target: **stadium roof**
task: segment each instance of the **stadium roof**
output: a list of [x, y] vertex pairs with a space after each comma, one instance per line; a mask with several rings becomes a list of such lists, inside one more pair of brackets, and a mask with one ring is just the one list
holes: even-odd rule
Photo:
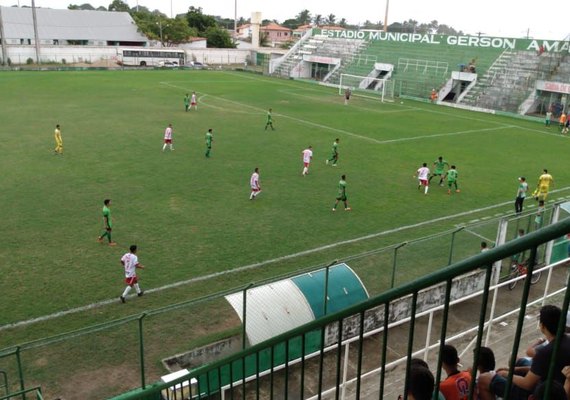
[[[148, 40], [145, 36], [138, 32], [136, 24], [127, 12], [115, 12], [84, 10], [68, 10], [41, 8], [36, 8], [39, 39], [76, 40], [99, 40], [133, 42], [139, 42]], [[34, 38], [32, 8], [6, 7], [1, 8], [5, 39], [23, 39]]]

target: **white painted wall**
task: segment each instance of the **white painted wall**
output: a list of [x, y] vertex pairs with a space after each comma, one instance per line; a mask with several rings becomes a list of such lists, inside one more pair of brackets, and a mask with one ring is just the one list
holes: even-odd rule
[[[42, 62], [61, 62], [64, 58], [67, 64], [82, 62], [93, 63], [103, 61], [107, 62], [111, 66], [115, 64], [121, 47], [105, 46], [42, 46], [40, 52]], [[197, 61], [212, 65], [239, 64], [243, 64], [251, 53], [251, 51], [246, 49], [218, 49], [196, 48], [183, 48], [186, 52], [188, 61]], [[22, 46], [8, 46], [7, 53], [13, 64], [25, 64], [28, 58], [36, 59], [35, 46], [31, 45], [24, 45]]]

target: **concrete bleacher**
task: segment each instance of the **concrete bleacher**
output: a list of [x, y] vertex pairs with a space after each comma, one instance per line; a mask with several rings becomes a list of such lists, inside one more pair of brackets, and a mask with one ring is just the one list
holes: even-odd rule
[[[394, 68], [393, 78], [396, 82], [396, 87], [406, 91], [403, 95], [417, 97], [427, 97], [433, 88], [440, 88], [451, 76], [451, 72], [460, 69], [462, 65], [467, 65], [474, 59], [477, 74], [484, 74], [503, 51], [493, 48], [467, 47], [439, 44], [436, 48], [433, 44], [421, 43], [414, 43], [374, 40], [367, 43], [366, 47], [362, 49], [358, 55], [353, 58], [354, 62], [344, 66], [338, 74], [342, 73], [366, 76], [373, 70], [375, 62], [393, 64]], [[400, 61], [404, 58], [414, 60], [423, 61], [427, 68], [405, 68]], [[432, 65], [448, 64], [447, 72]]]
[[359, 53], [360, 49], [365, 43], [363, 40], [351, 39], [331, 38], [325, 35], [316, 34], [311, 37], [305, 38], [296, 45], [290, 52], [285, 55], [283, 60], [273, 73], [275, 75], [285, 77], [293, 76], [293, 72], [303, 60], [305, 56], [312, 56], [338, 59], [340, 64], [349, 64], [354, 56]]
[[550, 79], [554, 70], [560, 65], [556, 55], [544, 53], [539, 56], [533, 51], [520, 51], [505, 51], [486, 73], [482, 75], [474, 89], [462, 100], [464, 104], [490, 109], [516, 113], [520, 107], [535, 91], [535, 86], [537, 79]]

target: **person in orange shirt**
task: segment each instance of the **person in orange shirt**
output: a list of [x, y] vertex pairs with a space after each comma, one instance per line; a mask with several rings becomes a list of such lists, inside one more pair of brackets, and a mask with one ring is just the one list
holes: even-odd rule
[[432, 103], [436, 103], [438, 96], [437, 92], [434, 87], [431, 92], [430, 99]]
[[559, 118], [559, 126], [562, 133], [564, 133], [563, 131], [567, 118], [567, 116], [563, 111]]
[[451, 345], [444, 345], [441, 354], [442, 367], [445, 371], [447, 375], [446, 379], [440, 382], [439, 389], [446, 400], [467, 400], [469, 397], [469, 393], [472, 377], [470, 372], [466, 371], [459, 371], [458, 367], [459, 359], [457, 351], [455, 347]]

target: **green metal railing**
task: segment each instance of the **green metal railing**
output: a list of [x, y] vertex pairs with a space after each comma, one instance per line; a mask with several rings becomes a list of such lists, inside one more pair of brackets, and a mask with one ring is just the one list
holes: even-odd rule
[[[195, 387], [194, 397], [199, 399], [214, 395], [226, 398], [220, 384], [222, 375], [229, 375], [230, 383], [227, 388], [230, 398], [265, 398], [269, 392], [271, 399], [276, 392], [285, 399], [289, 396], [304, 398], [312, 396], [320, 400], [325, 378], [334, 385], [335, 399], [339, 399], [343, 390], [340, 386], [341, 342], [345, 333], [343, 326], [351, 319], [357, 321], [357, 329], [352, 333], [357, 339], [356, 380], [355, 399], [360, 399], [362, 387], [361, 375], [364, 355], [365, 316], [374, 310], [383, 309], [388, 316], [393, 302], [406, 296], [411, 296], [411, 315], [409, 325], [407, 353], [407, 371], [409, 369], [414, 347], [414, 326], [419, 292], [438, 284], [445, 283], [445, 295], [439, 345], [441, 350], [446, 341], [448, 320], [450, 309], [452, 281], [459, 276], [482, 268], [485, 272], [483, 295], [477, 333], [476, 350], [481, 346], [494, 263], [530, 249], [532, 261], [539, 245], [561, 237], [570, 232], [570, 218], [559, 222], [490, 250], [459, 262], [411, 282], [389, 290], [373, 298], [334, 314], [328, 315], [221, 360], [192, 370], [188, 375], [167, 383], [155, 383], [119, 396], [114, 400], [147, 399], [180, 399], [182, 395], [176, 389], [184, 386]], [[321, 340], [321, 347], [318, 355], [319, 361], [316, 365], [308, 365], [309, 354], [288, 354], [288, 344], [295, 339], [303, 341], [311, 333], [320, 332], [323, 340], [327, 328], [336, 327], [338, 349], [333, 355], [333, 360], [325, 358], [324, 351], [325, 341]], [[514, 366], [529, 296], [530, 278], [534, 269], [534, 262], [528, 265], [528, 274], [525, 279], [511, 357], [511, 372]], [[262, 377], [263, 368], [251, 372], [252, 380], [248, 383], [243, 367], [247, 360], [255, 359], [258, 366], [260, 360], [268, 356], [274, 362], [276, 348], [284, 349], [281, 368], [274, 368], [272, 361], [270, 370], [266, 372], [269, 376]], [[384, 375], [386, 363], [386, 346], [388, 335], [388, 318], [384, 318], [383, 346], [376, 351], [382, 351], [381, 379], [378, 385], [378, 390], [382, 399], [385, 382]], [[570, 298], [570, 292], [565, 291], [561, 315], [566, 315]], [[309, 393], [305, 384], [310, 377], [318, 377], [313, 392]], [[440, 381], [441, 360], [438, 360], [436, 383]], [[557, 337], [562, 334], [565, 322], [561, 319]], [[552, 366], [549, 375], [549, 383], [553, 378]], [[324, 364], [337, 363], [328, 369]], [[300, 362], [301, 368], [294, 368]], [[509, 378], [509, 387], [512, 379], [512, 374]], [[475, 362], [478, 356], [476, 351]]]

